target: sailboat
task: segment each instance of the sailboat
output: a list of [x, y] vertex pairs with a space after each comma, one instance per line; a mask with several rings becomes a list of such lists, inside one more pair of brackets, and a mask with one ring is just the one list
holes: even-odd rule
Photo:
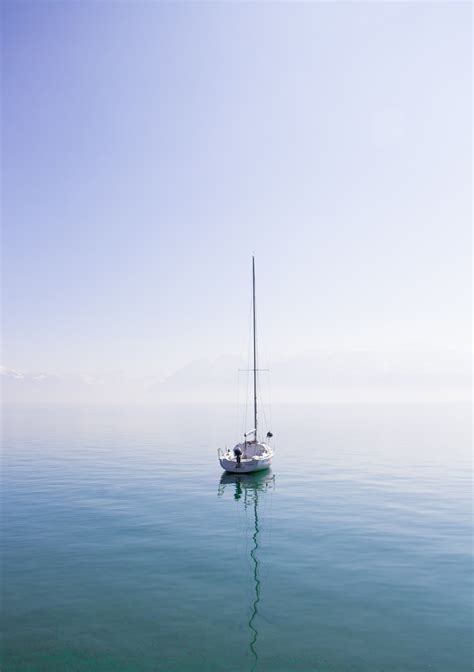
[[258, 436], [257, 391], [257, 375], [258, 371], [257, 362], [256, 331], [256, 302], [255, 279], [255, 259], [252, 255], [252, 290], [253, 340], [253, 382], [254, 428], [244, 433], [244, 441], [236, 444], [232, 450], [218, 450], [218, 456], [220, 464], [225, 471], [233, 473], [247, 473], [259, 471], [269, 468], [275, 451], [269, 444], [269, 439], [273, 436], [271, 432], [267, 432], [266, 437], [267, 442], [259, 441]]

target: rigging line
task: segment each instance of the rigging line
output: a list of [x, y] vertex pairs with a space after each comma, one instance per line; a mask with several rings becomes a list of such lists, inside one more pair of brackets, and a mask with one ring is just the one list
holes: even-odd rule
[[252, 300], [250, 303], [248, 321], [248, 330], [247, 353], [247, 378], [245, 400], [245, 412], [243, 420], [243, 424], [241, 432], [241, 436], [248, 428], [247, 422], [248, 414], [249, 396], [250, 374], [250, 360], [251, 356], [250, 349], [252, 326]]
[[[243, 426], [245, 420], [242, 412], [245, 400], [242, 396], [243, 394], [247, 395], [247, 391], [243, 386], [244, 382], [242, 379], [240, 366], [245, 365], [245, 353], [248, 352], [249, 345], [248, 338], [250, 337], [243, 332], [240, 337], [240, 346], [238, 362], [239, 364], [239, 368], [237, 372], [237, 396], [235, 408], [235, 421], [234, 428], [236, 437], [241, 435], [246, 430]], [[250, 306], [249, 311], [252, 310]]]
[[268, 381], [268, 405], [269, 413], [270, 427], [273, 428], [272, 405], [272, 400], [271, 389], [272, 391], [271, 380], [270, 372], [269, 370]]
[[260, 350], [262, 350], [265, 356], [265, 369], [268, 373], [267, 384], [268, 393], [267, 395], [267, 399], [268, 417], [270, 424], [267, 428], [272, 428], [273, 426], [272, 408], [271, 387], [271, 380], [270, 376], [271, 370], [268, 359], [265, 337], [263, 339], [261, 333], [259, 337], [260, 345]]
[[268, 432], [269, 426], [267, 420], [267, 418], [265, 408], [266, 406], [265, 397], [263, 394], [262, 395], [260, 381], [258, 384], [258, 391], [261, 402], [260, 406], [262, 410], [262, 413], [264, 421], [267, 430]]
[[264, 419], [267, 430], [267, 432], [270, 428], [270, 424], [269, 426], [268, 422], [267, 414], [266, 410], [268, 407], [268, 400], [267, 396], [262, 393], [262, 392], [259, 385], [259, 390], [258, 392], [262, 400], [262, 407], [263, 419]]
[[[261, 399], [261, 404], [262, 412], [267, 431], [272, 428], [271, 421], [272, 421], [271, 416], [269, 405], [268, 394], [261, 392], [264, 388], [259, 384], [259, 395]], [[265, 371], [269, 371], [266, 368]], [[266, 415], [268, 410], [268, 416]]]
[[237, 436], [238, 429], [239, 423], [239, 412], [240, 390], [240, 376], [238, 371], [237, 373], [236, 390], [236, 394], [234, 406], [234, 421], [233, 425], [234, 425], [235, 436]]

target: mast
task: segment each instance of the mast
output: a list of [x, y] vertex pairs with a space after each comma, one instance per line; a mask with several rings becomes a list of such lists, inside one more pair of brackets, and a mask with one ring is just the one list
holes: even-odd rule
[[257, 361], [256, 338], [256, 312], [255, 289], [255, 260], [253, 255], [252, 258], [252, 269], [253, 291], [253, 372], [254, 394], [254, 419], [255, 437], [255, 441], [257, 441]]

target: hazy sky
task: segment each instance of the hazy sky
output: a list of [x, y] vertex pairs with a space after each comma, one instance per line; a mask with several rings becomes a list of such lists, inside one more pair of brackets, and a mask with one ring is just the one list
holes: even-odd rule
[[2, 2], [3, 58], [3, 361], [10, 368], [74, 373], [115, 370], [169, 373], [195, 359], [240, 351], [247, 338], [252, 250], [257, 257], [260, 332], [269, 356], [296, 355], [321, 348], [467, 350], [470, 336], [471, 98], [471, 4], [450, 2], [342, 3], [214, 3], [88, 2]]

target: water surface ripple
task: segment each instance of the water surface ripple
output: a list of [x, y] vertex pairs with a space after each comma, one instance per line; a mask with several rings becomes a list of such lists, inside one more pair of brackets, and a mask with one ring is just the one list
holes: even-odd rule
[[222, 476], [215, 449], [232, 443], [235, 409], [173, 406], [155, 409], [9, 408], [4, 411], [2, 538], [3, 632], [0, 663], [2, 672], [239, 672], [255, 670], [262, 672], [472, 672], [472, 603], [470, 411], [463, 405], [340, 405], [288, 405], [274, 410], [276, 456], [272, 471], [249, 477]]

